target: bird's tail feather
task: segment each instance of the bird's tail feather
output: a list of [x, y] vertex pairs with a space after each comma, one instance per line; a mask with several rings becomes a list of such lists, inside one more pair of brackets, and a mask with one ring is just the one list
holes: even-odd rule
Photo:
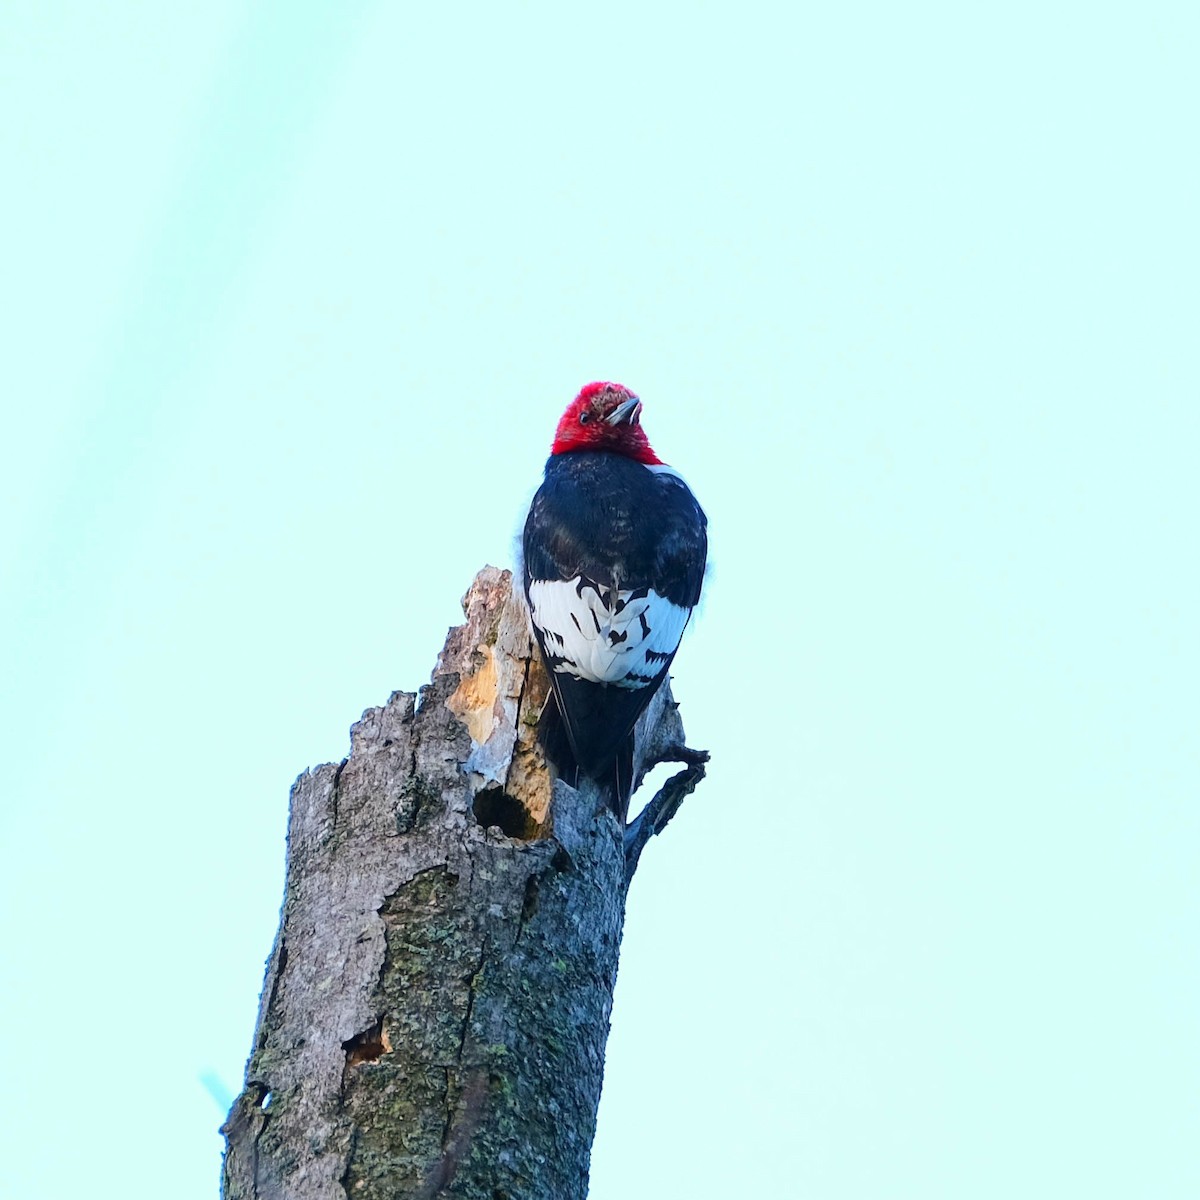
[[545, 708], [539, 721], [538, 738], [546, 757], [554, 766], [559, 776], [572, 787], [578, 787], [580, 778], [586, 776], [609, 789], [609, 803], [621, 822], [625, 821], [633, 788], [633, 732], [628, 732], [608, 753], [581, 764], [577, 759], [568, 728], [559, 710], [557, 700], [552, 696]]
[[551, 696], [540, 717], [538, 729], [538, 739], [546, 757], [553, 765], [562, 779], [573, 787], [577, 787], [580, 773], [566, 724], [562, 719], [556, 699]]

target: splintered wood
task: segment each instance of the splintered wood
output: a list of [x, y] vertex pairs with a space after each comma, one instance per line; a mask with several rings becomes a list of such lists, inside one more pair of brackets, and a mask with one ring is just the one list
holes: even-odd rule
[[511, 576], [490, 566], [479, 573], [462, 602], [467, 622], [452, 632], [438, 664], [438, 672], [456, 672], [462, 680], [446, 704], [464, 722], [472, 739], [472, 750], [464, 766], [475, 778], [476, 790], [491, 782], [520, 804], [540, 836], [550, 835], [551, 780], [537, 738], [537, 723], [548, 696], [549, 683], [532, 647], [526, 610], [516, 594], [497, 613], [494, 598], [498, 588], [511, 588]]

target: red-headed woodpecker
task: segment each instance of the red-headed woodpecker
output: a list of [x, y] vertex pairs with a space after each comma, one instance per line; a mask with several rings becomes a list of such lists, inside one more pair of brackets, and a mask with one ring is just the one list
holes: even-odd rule
[[614, 807], [623, 821], [632, 787], [632, 728], [664, 680], [701, 591], [707, 552], [706, 516], [682, 478], [656, 456], [640, 424], [642, 401], [621, 384], [597, 382], [586, 385], [560, 418], [542, 484], [532, 503], [523, 534], [524, 586], [534, 634], [552, 684], [554, 701], [542, 716], [542, 743], [561, 774], [574, 783], [577, 771], [614, 787]]

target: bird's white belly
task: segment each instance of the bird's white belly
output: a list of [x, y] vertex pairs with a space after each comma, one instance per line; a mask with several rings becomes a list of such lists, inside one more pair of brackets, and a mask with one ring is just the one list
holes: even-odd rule
[[647, 686], [660, 672], [677, 649], [691, 610], [674, 604], [649, 589], [614, 590], [601, 588], [578, 576], [570, 581], [532, 580], [528, 588], [533, 623], [542, 634], [552, 669], [587, 681], [631, 688]]

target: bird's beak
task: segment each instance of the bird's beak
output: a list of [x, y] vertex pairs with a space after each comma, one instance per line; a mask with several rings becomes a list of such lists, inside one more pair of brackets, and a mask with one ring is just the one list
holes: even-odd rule
[[642, 410], [642, 403], [638, 397], [630, 397], [610, 413], [605, 419], [608, 424], [615, 426], [625, 422], [631, 424], [637, 424]]

